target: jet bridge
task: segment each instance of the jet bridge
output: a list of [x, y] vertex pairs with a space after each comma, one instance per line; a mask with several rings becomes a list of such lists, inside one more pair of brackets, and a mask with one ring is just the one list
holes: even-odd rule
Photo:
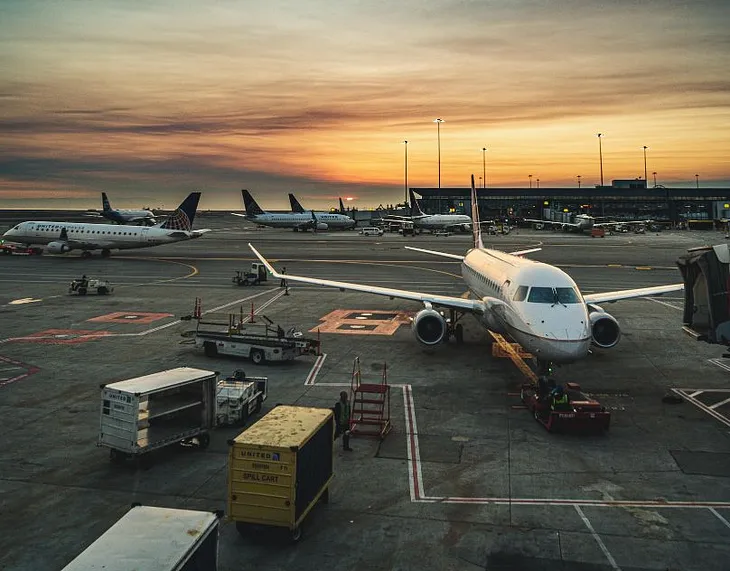
[[676, 261], [684, 281], [684, 305], [683, 328], [685, 332], [698, 340], [713, 344], [730, 345], [730, 247], [727, 243], [714, 246], [705, 246], [690, 249]]

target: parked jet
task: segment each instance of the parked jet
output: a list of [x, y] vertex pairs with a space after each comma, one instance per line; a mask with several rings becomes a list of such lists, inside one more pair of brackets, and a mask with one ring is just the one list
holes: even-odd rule
[[401, 216], [391, 215], [383, 218], [384, 221], [393, 223], [404, 222], [412, 222], [416, 228], [432, 230], [445, 229], [458, 229], [466, 231], [471, 230], [472, 220], [468, 215], [454, 214], [437, 214], [429, 215], [424, 213], [415, 197], [414, 192], [409, 189], [411, 214], [410, 216]]
[[128, 224], [153, 225], [158, 224], [153, 212], [146, 209], [137, 210], [123, 209], [113, 209], [108, 198], [106, 193], [102, 191], [102, 211], [90, 210], [88, 216], [99, 217], [103, 217], [114, 222], [121, 224]]
[[[328, 218], [326, 222], [329, 228], [334, 229], [352, 229], [355, 225], [355, 220], [344, 214], [342, 202], [340, 198], [340, 212], [336, 213], [332, 212], [316, 212], [315, 214], [318, 220], [322, 220], [323, 215], [335, 215], [335, 218]], [[311, 210], [307, 210], [303, 207], [292, 193], [288, 194], [292, 211], [292, 212], [301, 214], [304, 213], [308, 214], [312, 212]]]
[[82, 256], [89, 257], [93, 250], [101, 250], [102, 257], [109, 257], [112, 249], [131, 249], [149, 247], [197, 238], [210, 230], [192, 230], [194, 218], [201, 194], [193, 191], [164, 222], [154, 226], [122, 226], [114, 224], [96, 224], [44, 221], [29, 221], [21, 223], [4, 233], [3, 238], [24, 244], [35, 245], [46, 245], [46, 252], [53, 254], [63, 254], [73, 250], [82, 250]]
[[304, 231], [308, 230], [319, 231], [324, 231], [332, 227], [339, 227], [349, 222], [354, 226], [354, 221], [348, 217], [340, 214], [321, 213], [317, 214], [312, 211], [297, 213], [274, 213], [264, 211], [256, 202], [248, 190], [243, 189], [242, 192], [245, 214], [235, 213], [230, 214], [242, 217], [257, 224], [278, 228], [290, 228], [296, 231]]
[[[616, 319], [598, 305], [625, 299], [659, 295], [682, 290], [683, 284], [668, 285], [584, 295], [570, 276], [557, 267], [525, 258], [525, 254], [541, 250], [537, 248], [508, 253], [484, 247], [481, 233], [473, 174], [471, 181], [473, 247], [464, 256], [410, 247], [405, 248], [460, 261], [462, 275], [473, 299], [430, 294], [384, 287], [380, 287], [278, 273], [253, 246], [248, 244], [254, 253], [274, 276], [292, 282], [299, 282], [420, 302], [425, 306], [413, 318], [412, 329], [416, 338], [424, 346], [435, 347], [454, 335], [459, 342], [463, 334], [459, 319], [466, 313], [473, 314], [482, 326], [495, 332], [506, 333], [536, 357], [541, 372], [548, 370], [553, 363], [569, 363], [587, 357], [591, 344], [606, 349], [614, 347], [620, 339], [620, 327]], [[449, 320], [437, 308], [449, 309]]]
[[616, 222], [603, 222], [599, 223], [595, 222], [595, 218], [587, 214], [577, 214], [574, 218], [574, 222], [563, 222], [547, 220], [529, 219], [523, 221], [533, 223], [559, 227], [564, 231], [570, 230], [580, 232], [594, 228], [605, 228], [616, 227], [621, 225], [646, 223], [652, 221], [638, 221]]

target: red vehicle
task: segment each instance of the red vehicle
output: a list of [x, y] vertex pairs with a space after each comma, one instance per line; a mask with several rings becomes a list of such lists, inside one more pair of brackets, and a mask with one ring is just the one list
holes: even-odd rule
[[609, 429], [611, 414], [599, 402], [582, 392], [579, 383], [567, 383], [563, 389], [568, 398], [568, 405], [562, 410], [551, 410], [549, 392], [544, 390], [544, 395], [540, 395], [538, 387], [530, 384], [523, 384], [520, 395], [522, 402], [526, 405], [537, 421], [541, 424], [550, 432], [582, 433], [591, 432], [603, 432]]
[[6, 255], [41, 255], [44, 249], [37, 247], [32, 247], [22, 244], [0, 241], [0, 252]]

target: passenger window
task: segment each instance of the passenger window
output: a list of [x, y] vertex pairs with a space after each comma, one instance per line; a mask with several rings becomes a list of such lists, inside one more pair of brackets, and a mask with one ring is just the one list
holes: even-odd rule
[[513, 301], [515, 301], [519, 302], [524, 301], [527, 296], [528, 290], [528, 286], [519, 286], [513, 296]]

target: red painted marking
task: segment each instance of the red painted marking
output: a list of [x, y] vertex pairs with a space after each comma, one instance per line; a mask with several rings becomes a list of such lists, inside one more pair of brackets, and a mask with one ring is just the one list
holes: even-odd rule
[[0, 361], [26, 369], [25, 372], [18, 375], [0, 382], [0, 387], [5, 386], [12, 383], [23, 379], [27, 377], [40, 371], [40, 368], [33, 365], [30, 365], [4, 356], [0, 356]]
[[109, 331], [81, 330], [50, 329], [23, 337], [11, 338], [7, 341], [44, 343], [49, 344], [76, 344], [94, 340], [111, 334]]
[[88, 319], [87, 321], [92, 322], [132, 323], [137, 324], [148, 324], [161, 319], [174, 316], [173, 314], [165, 313], [156, 313], [138, 312], [127, 311], [123, 312], [116, 312]]

